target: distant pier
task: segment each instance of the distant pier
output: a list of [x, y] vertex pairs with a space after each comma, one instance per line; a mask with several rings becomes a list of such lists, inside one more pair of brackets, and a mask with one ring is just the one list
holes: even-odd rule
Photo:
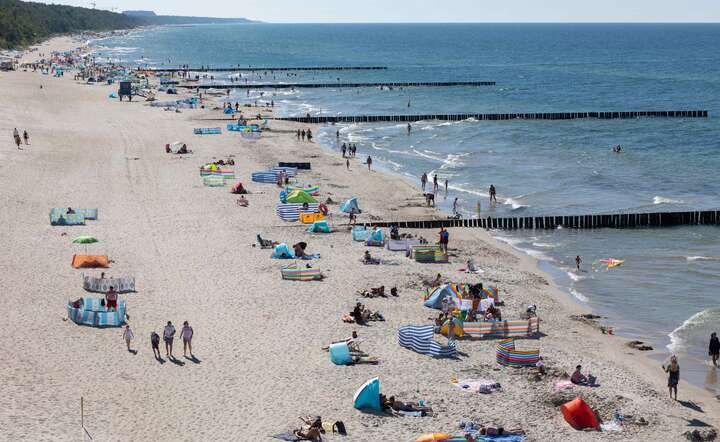
[[223, 84], [210, 84], [196, 85], [187, 83], [179, 85], [179, 87], [198, 89], [288, 89], [311, 88], [354, 88], [377, 87], [464, 87], [495, 86], [496, 81], [467, 81], [465, 82], [379, 82], [357, 83], [279, 83], [253, 84], [239, 84], [235, 83]]
[[201, 67], [179, 68], [138, 68], [139, 71], [147, 71], [167, 73], [190, 72], [254, 72], [293, 71], [363, 71], [386, 70], [389, 68], [385, 66], [317, 66], [313, 67]]
[[389, 227], [394, 224], [400, 228], [420, 229], [459, 228], [476, 228], [506, 230], [539, 229], [556, 229], [560, 227], [574, 229], [587, 229], [610, 228], [618, 229], [631, 228], [649, 228], [672, 227], [684, 225], [720, 225], [720, 210], [710, 210], [706, 211], [666, 212], [611, 214], [549, 216], [521, 217], [484, 217], [468, 219], [450, 219], [407, 221], [372, 221], [364, 224], [382, 227]]
[[450, 121], [461, 121], [471, 119], [486, 121], [519, 120], [564, 120], [587, 119], [625, 119], [648, 118], [708, 118], [708, 110], [677, 110], [675, 111], [635, 111], [603, 112], [563, 112], [541, 113], [491, 113], [487, 114], [477, 113], [449, 114], [399, 115], [332, 116], [307, 116], [274, 118], [278, 120], [315, 124], [338, 123], [412, 122], [435, 120]]

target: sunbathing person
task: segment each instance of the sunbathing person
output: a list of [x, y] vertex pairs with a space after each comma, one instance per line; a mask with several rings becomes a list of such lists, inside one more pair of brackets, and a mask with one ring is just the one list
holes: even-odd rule
[[396, 400], [393, 396], [386, 398], [381, 394], [381, 407], [386, 410], [394, 414], [396, 412], [421, 412], [423, 417], [433, 412], [432, 408], [419, 405], [418, 403], [407, 403]]
[[242, 207], [247, 207], [249, 206], [249, 202], [245, 197], [244, 195], [241, 195], [239, 199], [238, 197], [237, 204]]
[[75, 211], [71, 208], [73, 207], [68, 207], [66, 213], [66, 214], [71, 215], [71, 214], [75, 214]]
[[187, 154], [188, 152], [187, 145], [185, 144], [184, 143], [178, 151], [178, 154]]
[[319, 416], [314, 418], [307, 418], [299, 417], [306, 425], [301, 428], [294, 431], [293, 434], [297, 437], [303, 440], [307, 440], [311, 441], [322, 442], [322, 435], [324, 432], [321, 419]]
[[70, 301], [68, 302], [71, 306], [72, 308], [77, 309], [82, 308], [84, 304], [84, 299], [82, 298], [80, 298], [76, 300], [71, 302]]
[[472, 259], [468, 259], [467, 264], [466, 263], [467, 267], [466, 272], [469, 273], [478, 273], [478, 270], [473, 260]]
[[302, 257], [306, 256], [305, 250], [308, 244], [304, 242], [300, 242], [292, 246], [293, 247], [294, 253], [297, 258], [302, 258]]

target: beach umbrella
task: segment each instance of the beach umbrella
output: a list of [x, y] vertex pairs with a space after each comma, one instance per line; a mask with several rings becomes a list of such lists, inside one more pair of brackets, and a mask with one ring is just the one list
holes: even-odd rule
[[85, 251], [87, 255], [87, 244], [90, 244], [99, 242], [95, 237], [87, 235], [83, 235], [76, 238], [72, 241], [72, 243], [77, 244], [81, 244], [85, 245]]

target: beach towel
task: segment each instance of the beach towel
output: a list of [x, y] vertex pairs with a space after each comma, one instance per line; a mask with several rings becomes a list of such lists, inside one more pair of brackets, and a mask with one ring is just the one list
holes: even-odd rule
[[286, 433], [282, 433], [271, 436], [272, 438], [277, 439], [284, 441], [291, 442], [297, 442], [305, 440], [300, 438], [299, 438], [292, 432], [284, 432]]
[[258, 132], [260, 129], [259, 125], [255, 124], [249, 125], [229, 124], [228, 123], [226, 127], [228, 131], [239, 132]]
[[83, 287], [86, 291], [100, 293], [107, 293], [112, 286], [116, 292], [121, 293], [135, 292], [135, 278], [131, 277], [119, 278], [100, 278], [84, 275], [83, 278]]
[[422, 326], [404, 326], [399, 329], [398, 335], [398, 339], [400, 346], [407, 348], [418, 353], [434, 357], [454, 357], [458, 354], [454, 340], [449, 341], [447, 346], [443, 346], [434, 340], [434, 329], [433, 325], [424, 325]]
[[109, 261], [107, 256], [101, 255], [73, 255], [72, 262], [72, 267], [77, 269], [80, 268], [105, 268], [109, 267]]
[[485, 394], [489, 394], [501, 390], [500, 384], [496, 382], [484, 379], [462, 379], [464, 380], [459, 380], [455, 383], [453, 385], [461, 389], [477, 393]]
[[278, 216], [281, 220], [290, 222], [299, 221], [301, 213], [319, 213], [319, 205], [315, 203], [308, 204], [306, 209], [303, 204], [289, 204], [291, 203], [283, 204], [281, 203], [276, 206], [276, 212]]
[[214, 127], [216, 128], [194, 128], [192, 132], [196, 135], [204, 135], [221, 134], [223, 130], [219, 127]]
[[311, 163], [309, 162], [279, 162], [277, 167], [290, 167], [295, 168], [299, 170], [311, 170]]

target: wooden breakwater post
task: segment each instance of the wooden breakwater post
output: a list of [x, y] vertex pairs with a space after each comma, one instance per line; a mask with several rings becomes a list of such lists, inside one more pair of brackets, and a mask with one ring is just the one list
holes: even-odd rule
[[200, 67], [176, 68], [137, 68], [138, 71], [146, 71], [160, 73], [195, 72], [256, 72], [293, 71], [355, 71], [378, 70], [387, 70], [388, 66], [320, 66], [298, 67], [251, 67], [206, 67], [202, 66]]
[[678, 110], [674, 111], [648, 111], [598, 112], [563, 112], [541, 113], [487, 113], [437, 114], [400, 115], [313, 116], [280, 117], [274, 119], [302, 123], [317, 124], [358, 123], [399, 122], [407, 123], [436, 120], [445, 121], [462, 121], [472, 119], [484, 121], [531, 120], [565, 120], [588, 119], [627, 119], [650, 118], [708, 118], [708, 110]]
[[478, 228], [498, 230], [553, 229], [559, 228], [584, 229], [612, 228], [616, 229], [631, 228], [649, 228], [672, 227], [684, 225], [720, 225], [720, 210], [665, 212], [630, 213], [550, 216], [509, 217], [489, 217], [462, 219], [443, 219], [408, 221], [381, 221], [364, 223], [368, 226], [389, 227], [395, 224], [398, 228], [415, 229], [466, 228]]
[[496, 81], [468, 81], [464, 82], [378, 82], [356, 83], [276, 83], [254, 84], [224, 84], [205, 84], [201, 85], [187, 84], [182, 84], [178, 87], [196, 89], [290, 89], [313, 88], [345, 88], [392, 87], [396, 88], [405, 87], [469, 87], [492, 86], [496, 85]]

